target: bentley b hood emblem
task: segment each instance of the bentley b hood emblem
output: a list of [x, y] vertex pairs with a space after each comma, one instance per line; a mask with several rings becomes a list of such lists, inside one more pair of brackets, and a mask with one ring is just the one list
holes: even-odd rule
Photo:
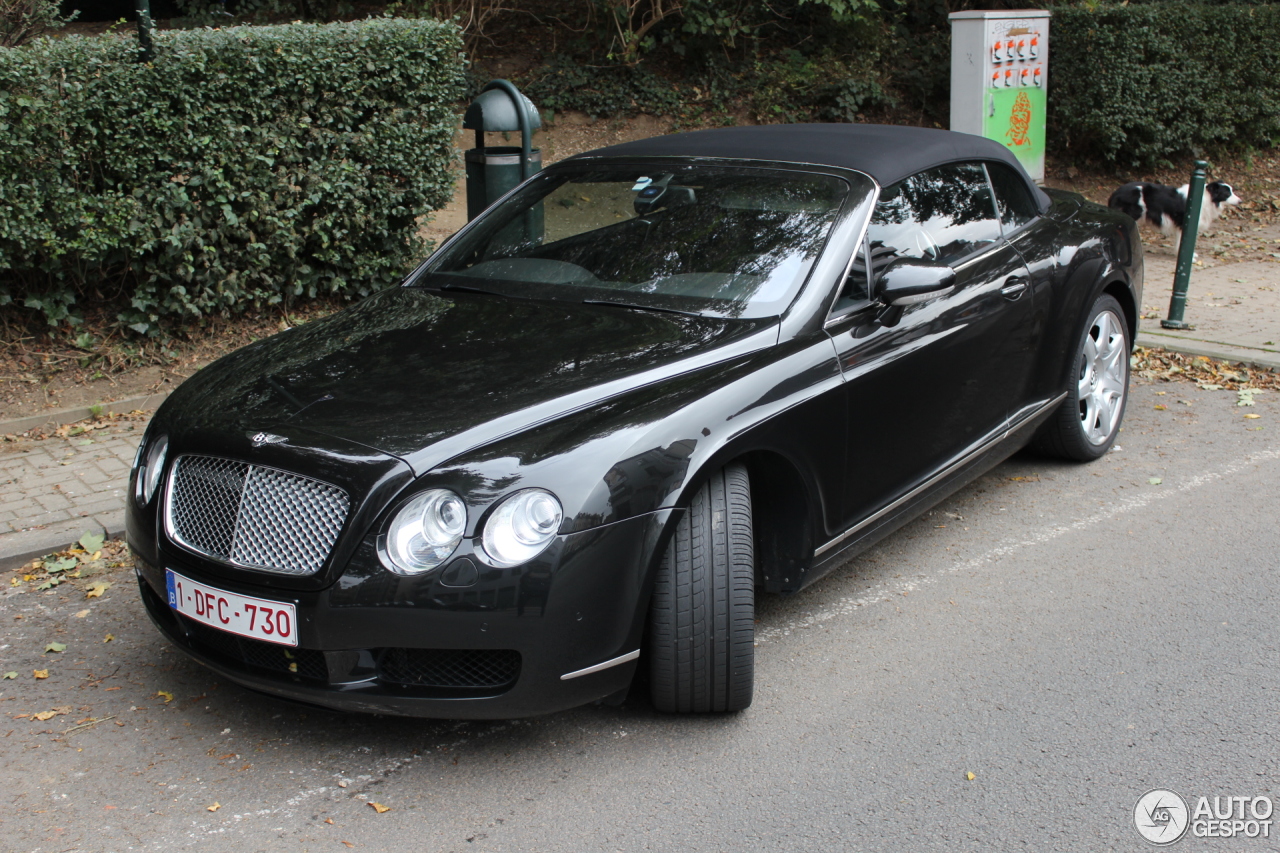
[[268, 444], [275, 444], [287, 441], [286, 437], [265, 432], [258, 432], [250, 435], [252, 446], [256, 448]]

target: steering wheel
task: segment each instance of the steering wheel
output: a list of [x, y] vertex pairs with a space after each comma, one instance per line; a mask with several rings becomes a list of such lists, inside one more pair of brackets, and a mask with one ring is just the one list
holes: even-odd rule
[[941, 254], [940, 248], [934, 239], [924, 227], [918, 227], [912, 235], [916, 247], [923, 259], [932, 260], [937, 260]]

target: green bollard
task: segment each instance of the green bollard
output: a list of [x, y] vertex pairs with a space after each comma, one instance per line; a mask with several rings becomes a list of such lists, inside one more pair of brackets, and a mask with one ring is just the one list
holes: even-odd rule
[[1194, 258], [1208, 165], [1207, 161], [1197, 160], [1191, 177], [1181, 238], [1176, 265], [1173, 289], [1168, 318], [1161, 321], [1162, 328], [1187, 330], [1194, 328], [1183, 320]]

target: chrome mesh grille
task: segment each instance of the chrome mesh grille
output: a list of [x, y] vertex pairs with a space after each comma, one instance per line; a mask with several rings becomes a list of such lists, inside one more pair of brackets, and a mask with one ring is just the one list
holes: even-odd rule
[[289, 575], [311, 575], [320, 569], [336, 541], [349, 509], [349, 498], [341, 489], [312, 479], [269, 468], [221, 458], [187, 455], [178, 458], [171, 474], [166, 513], [170, 535], [181, 544], [203, 555], [238, 566]]

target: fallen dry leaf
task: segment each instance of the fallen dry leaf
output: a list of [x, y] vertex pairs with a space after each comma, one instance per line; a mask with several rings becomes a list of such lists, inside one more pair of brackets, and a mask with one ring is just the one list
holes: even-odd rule
[[170, 703], [173, 699], [174, 695], [170, 692], [162, 690], [158, 690], [156, 696], [164, 698], [166, 704]]
[[1256, 414], [1246, 414], [1242, 416], [1246, 419], [1257, 419], [1261, 417], [1260, 415]]
[[331, 825], [335, 824], [332, 818], [326, 818], [324, 822], [325, 823]]
[[99, 597], [113, 585], [110, 581], [102, 581], [92, 584], [86, 591], [86, 598], [95, 598]]
[[976, 778], [975, 774], [970, 771], [965, 774], [967, 780], [972, 781]]
[[55, 653], [60, 653], [66, 650], [66, 644], [56, 642], [52, 642], [47, 644], [44, 650], [44, 653], [54, 652]]
[[78, 618], [83, 618], [90, 614], [90, 609], [83, 609], [85, 610], [78, 611], [74, 616]]
[[215, 812], [222, 807], [219, 802], [215, 801], [212, 805], [206, 807], [206, 810], [210, 812]]
[[31, 715], [31, 719], [42, 721], [46, 721], [60, 715], [64, 715], [70, 712], [72, 706], [58, 706], [48, 711], [36, 713]]
[[367, 804], [380, 814], [390, 811], [391, 808], [380, 803], [369, 801]]
[[111, 642], [115, 639], [114, 634], [109, 633], [104, 636], [103, 643]]
[[355, 845], [350, 842], [344, 840], [340, 842], [349, 848], [354, 848]]
[[49, 672], [46, 668], [45, 670], [34, 670], [34, 678], [39, 679], [47, 679], [49, 676]]

